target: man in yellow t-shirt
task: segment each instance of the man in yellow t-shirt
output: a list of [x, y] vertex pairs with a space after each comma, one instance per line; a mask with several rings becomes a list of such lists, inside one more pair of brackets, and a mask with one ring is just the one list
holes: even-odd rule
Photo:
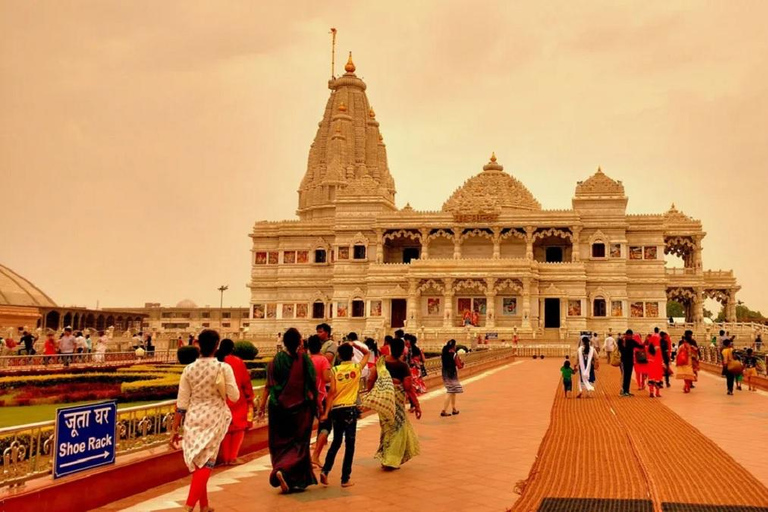
[[355, 447], [356, 431], [358, 412], [357, 405], [362, 369], [366, 367], [370, 353], [366, 346], [358, 343], [354, 346], [363, 353], [363, 359], [358, 363], [352, 362], [354, 351], [352, 343], [345, 343], [338, 347], [338, 353], [341, 363], [332, 368], [329, 394], [326, 400], [326, 408], [321, 419], [324, 420], [330, 416], [333, 426], [333, 440], [326, 456], [325, 462], [319, 479], [323, 485], [328, 485], [328, 476], [335, 462], [335, 458], [343, 440], [345, 441], [345, 452], [342, 469], [341, 487], [350, 487], [354, 485], [350, 480]]

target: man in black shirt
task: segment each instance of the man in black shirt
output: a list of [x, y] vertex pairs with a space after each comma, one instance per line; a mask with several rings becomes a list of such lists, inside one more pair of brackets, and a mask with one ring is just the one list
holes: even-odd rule
[[619, 396], [635, 396], [629, 392], [634, 363], [634, 349], [643, 346], [635, 340], [633, 330], [628, 329], [623, 337], [619, 338], [618, 345], [621, 357], [621, 366], [623, 374], [622, 390]]
[[36, 353], [34, 348], [34, 344], [38, 337], [33, 336], [27, 331], [23, 331], [23, 335], [20, 339], [21, 345], [23, 345], [23, 350], [21, 347], [19, 350], [19, 355], [23, 351], [28, 355], [33, 355]]

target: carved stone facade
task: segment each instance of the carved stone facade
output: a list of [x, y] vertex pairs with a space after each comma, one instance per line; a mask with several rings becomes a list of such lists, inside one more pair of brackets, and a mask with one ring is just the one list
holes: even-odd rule
[[[299, 189], [299, 221], [257, 222], [252, 230], [251, 332], [275, 333], [293, 325], [310, 332], [318, 322], [331, 322], [335, 329], [380, 335], [403, 326], [414, 331], [464, 332], [468, 324], [510, 338], [512, 333], [558, 339], [581, 330], [618, 332], [629, 327], [644, 331], [665, 323], [667, 300], [678, 300], [685, 306], [690, 322], [701, 322], [705, 297], [722, 301], [731, 320], [735, 315], [735, 295], [739, 288], [731, 271], [703, 271], [701, 253], [704, 234], [701, 223], [674, 209], [658, 215], [628, 215], [624, 186], [599, 170], [577, 186], [570, 210], [545, 210], [520, 181], [504, 171], [494, 154], [480, 173], [466, 181], [445, 203], [441, 211], [417, 211], [409, 205], [397, 210], [394, 202], [395, 186], [387, 164], [386, 149], [365, 92], [367, 86], [355, 75], [351, 57], [344, 76], [330, 81], [331, 95], [311, 149], [306, 174]], [[666, 268], [665, 253], [680, 256], [684, 268]]]

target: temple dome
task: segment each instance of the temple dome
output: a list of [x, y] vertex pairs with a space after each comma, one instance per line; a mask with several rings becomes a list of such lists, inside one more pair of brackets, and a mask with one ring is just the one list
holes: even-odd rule
[[499, 213], [505, 210], [519, 210], [530, 211], [541, 210], [541, 205], [521, 182], [509, 174], [503, 171], [503, 166], [498, 163], [495, 154], [493, 154], [481, 173], [471, 178], [458, 188], [444, 204], [442, 210], [446, 212], [461, 213]]
[[189, 299], [184, 299], [176, 304], [176, 308], [194, 309], [198, 307], [196, 303], [193, 301]]
[[46, 294], [32, 283], [5, 266], [0, 265], [0, 305], [42, 307], [49, 307], [53, 308], [57, 307], [56, 303]]

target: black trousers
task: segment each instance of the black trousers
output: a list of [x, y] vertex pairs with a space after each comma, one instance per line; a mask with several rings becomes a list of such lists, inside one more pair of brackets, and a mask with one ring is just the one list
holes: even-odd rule
[[358, 412], [356, 407], [342, 407], [344, 408], [333, 409], [330, 414], [333, 425], [333, 440], [326, 456], [325, 463], [322, 469], [322, 473], [329, 474], [334, 466], [335, 459], [343, 440], [345, 445], [345, 450], [342, 468], [342, 483], [348, 482], [351, 475], [355, 449], [356, 432]]
[[622, 391], [625, 393], [629, 393], [634, 363], [634, 360], [624, 360], [623, 358], [622, 363], [623, 378], [622, 385]]
[[727, 382], [727, 388], [728, 392], [732, 393], [733, 391], [734, 386], [735, 376], [734, 374], [727, 370], [726, 369], [725, 374]]

